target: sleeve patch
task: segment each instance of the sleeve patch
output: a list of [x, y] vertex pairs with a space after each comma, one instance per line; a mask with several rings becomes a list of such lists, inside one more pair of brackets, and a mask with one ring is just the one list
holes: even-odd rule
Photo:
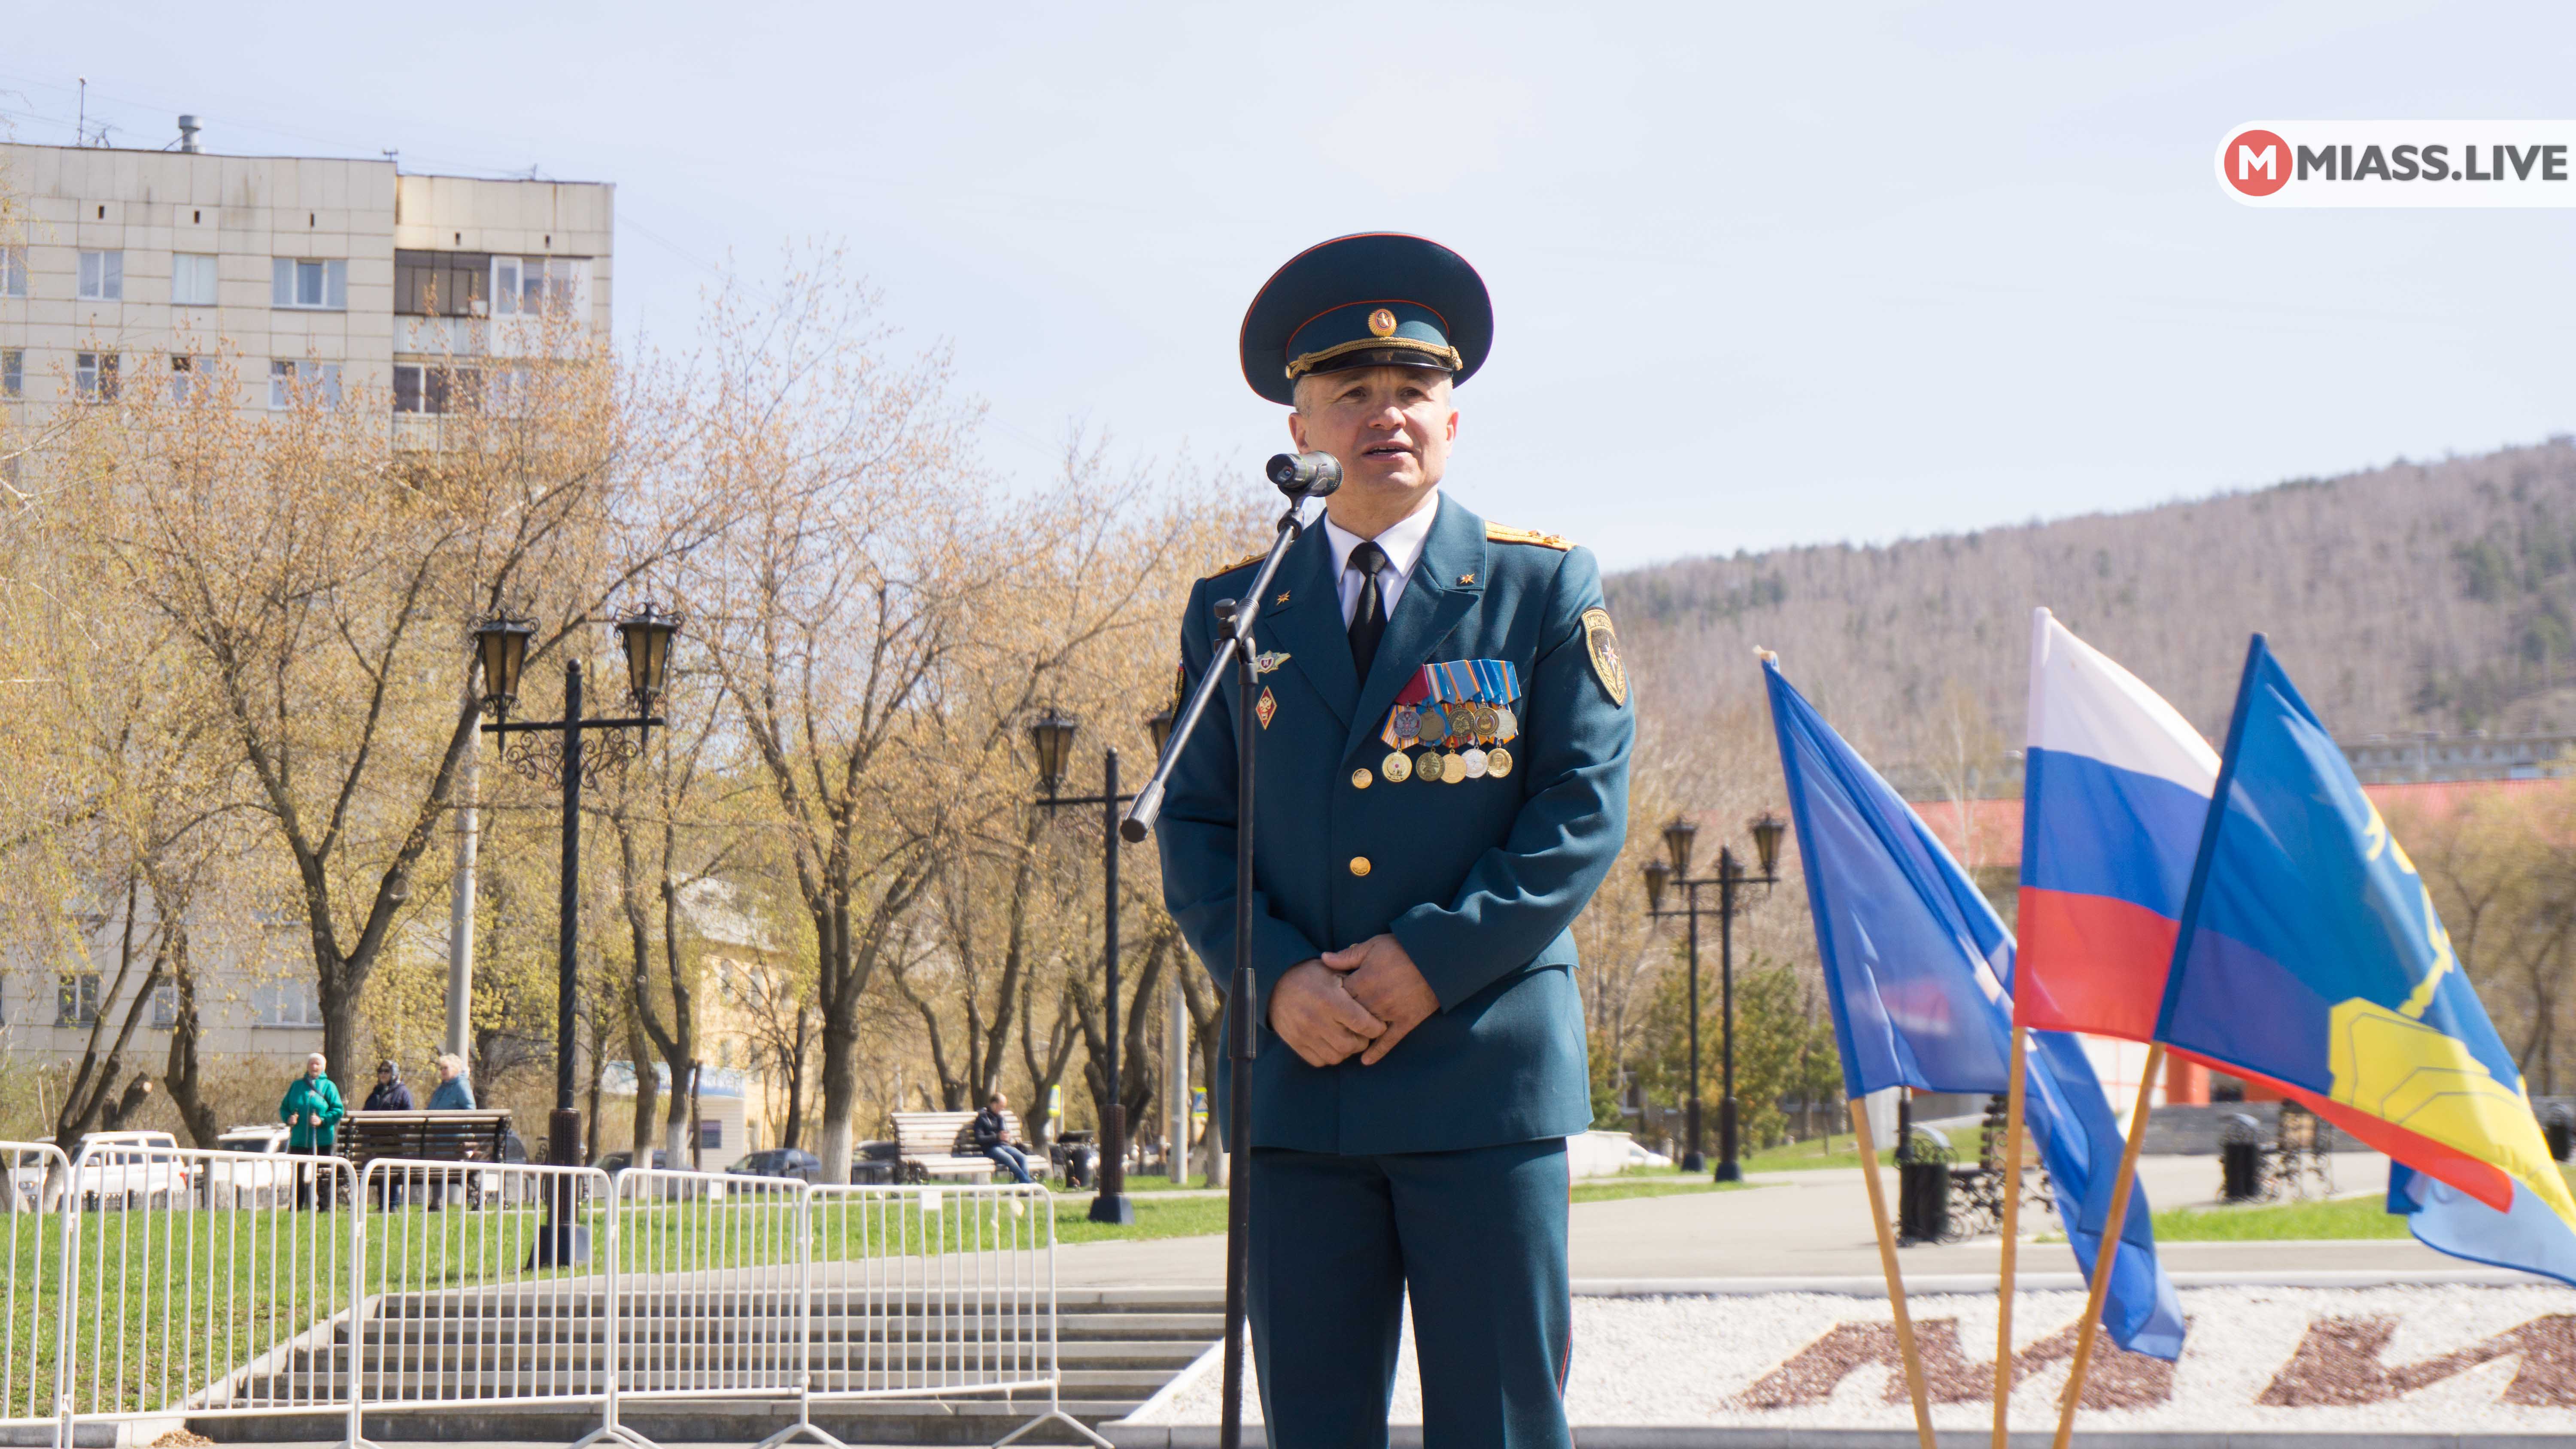
[[1585, 610], [1581, 617], [1589, 659], [1597, 680], [1614, 706], [1624, 707], [1628, 697], [1628, 678], [1619, 652], [1612, 621], [1605, 608], [1594, 607]]
[[1488, 523], [1486, 532], [1488, 541], [1525, 544], [1565, 551], [1575, 547], [1573, 541], [1562, 536], [1533, 530], [1521, 529]]

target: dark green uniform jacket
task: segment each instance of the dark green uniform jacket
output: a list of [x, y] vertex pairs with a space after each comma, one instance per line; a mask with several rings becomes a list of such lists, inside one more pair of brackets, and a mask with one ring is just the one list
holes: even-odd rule
[[[1571, 923], [1606, 875], [1624, 839], [1633, 715], [1604, 612], [1597, 565], [1588, 551], [1545, 536], [1495, 528], [1445, 496], [1365, 681], [1357, 677], [1341, 612], [1332, 549], [1320, 521], [1291, 547], [1255, 627], [1260, 653], [1284, 656], [1258, 677], [1252, 706], [1273, 696], [1257, 742], [1254, 967], [1263, 998], [1290, 967], [1388, 931], [1398, 937], [1439, 998], [1440, 1008], [1378, 1064], [1311, 1068], [1265, 1027], [1254, 1075], [1254, 1145], [1343, 1154], [1444, 1151], [1576, 1134], [1590, 1125], [1587, 1056]], [[1222, 988], [1233, 972], [1236, 791], [1234, 676], [1226, 684], [1175, 770], [1158, 830], [1168, 908]], [[1423, 664], [1494, 659], [1514, 665], [1522, 690], [1511, 774], [1452, 783], [1388, 779], [1383, 731], [1398, 694]], [[1211, 660], [1215, 602], [1249, 586], [1257, 560], [1200, 582], [1182, 626], [1183, 684], [1192, 688]]]

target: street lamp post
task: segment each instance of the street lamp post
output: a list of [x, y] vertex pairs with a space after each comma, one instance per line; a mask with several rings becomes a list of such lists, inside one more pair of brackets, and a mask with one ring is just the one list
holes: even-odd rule
[[[1043, 792], [1039, 805], [1048, 810], [1077, 805], [1100, 805], [1103, 809], [1105, 1016], [1106, 1055], [1103, 1063], [1104, 1099], [1097, 1101], [1101, 1152], [1097, 1193], [1087, 1216], [1094, 1222], [1132, 1224], [1135, 1212], [1124, 1191], [1126, 1124], [1120, 1090], [1119, 970], [1120, 966], [1118, 807], [1135, 797], [1119, 792], [1119, 755], [1114, 747], [1104, 748], [1103, 792], [1096, 796], [1064, 797], [1059, 794], [1078, 721], [1051, 708], [1028, 726]], [[1171, 731], [1173, 715], [1167, 710], [1147, 720], [1158, 757]]]
[[[1762, 872], [1748, 875], [1725, 846], [1720, 849], [1717, 875], [1697, 879], [1688, 875], [1698, 826], [1678, 815], [1662, 832], [1669, 861], [1649, 861], [1642, 869], [1648, 897], [1648, 918], [1687, 917], [1688, 925], [1689, 1090], [1686, 1113], [1687, 1144], [1682, 1166], [1685, 1171], [1705, 1170], [1700, 1092], [1699, 989], [1699, 887], [1716, 886], [1719, 898], [1712, 912], [1719, 918], [1721, 938], [1722, 1088], [1719, 1117], [1719, 1162], [1714, 1175], [1718, 1182], [1741, 1181], [1734, 1069], [1734, 1022], [1732, 976], [1732, 921], [1739, 911], [1739, 888], [1749, 885], [1770, 886], [1777, 883], [1776, 860], [1785, 825], [1767, 810], [1748, 824]], [[1666, 911], [1663, 903], [1670, 886], [1684, 887], [1684, 904]]]
[[[555, 721], [510, 720], [533, 627], [528, 620], [503, 613], [479, 621], [473, 632], [484, 681], [483, 706], [494, 718], [480, 728], [494, 735], [516, 733], [555, 737], [542, 745], [534, 741], [501, 751], [504, 761], [535, 781], [560, 786], [562, 800], [559, 888], [557, 1074], [556, 1103], [549, 1122], [547, 1162], [560, 1166], [582, 1166], [581, 1119], [575, 1103], [575, 1032], [579, 917], [580, 817], [582, 786], [588, 775], [619, 767], [641, 752], [648, 728], [666, 722], [653, 711], [665, 688], [670, 645], [681, 620], [650, 603], [617, 621], [637, 715], [586, 719], [583, 715], [583, 674], [579, 660], [566, 661], [563, 718]], [[573, 1178], [566, 1176], [549, 1196], [554, 1222], [539, 1243], [540, 1262], [568, 1263], [577, 1255], [571, 1234]], [[594, 757], [585, 733], [622, 730], [633, 726], [636, 735], [602, 734]]]

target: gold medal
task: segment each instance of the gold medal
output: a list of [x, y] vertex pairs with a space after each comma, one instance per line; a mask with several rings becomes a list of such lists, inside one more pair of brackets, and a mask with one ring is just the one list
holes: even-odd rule
[[1475, 710], [1477, 743], [1482, 744], [1492, 744], [1498, 740], [1499, 722], [1498, 712], [1491, 704], [1479, 704]]
[[1462, 754], [1454, 751], [1443, 756], [1443, 773], [1442, 778], [1444, 783], [1462, 783], [1468, 778], [1466, 762]]
[[1487, 753], [1486, 760], [1487, 774], [1494, 778], [1503, 778], [1509, 776], [1514, 766], [1513, 757], [1507, 748], [1498, 746]]
[[1413, 766], [1417, 778], [1430, 783], [1442, 783], [1444, 771], [1444, 757], [1436, 751], [1427, 751], [1416, 760]]
[[1459, 756], [1468, 779], [1479, 778], [1486, 773], [1488, 762], [1487, 752], [1477, 747], [1470, 747]]
[[1441, 742], [1447, 731], [1447, 720], [1444, 711], [1436, 704], [1424, 704], [1417, 713], [1416, 737], [1425, 745], [1436, 745]]
[[1399, 783], [1408, 779], [1413, 772], [1411, 759], [1403, 750], [1389, 752], [1382, 761], [1381, 770], [1385, 778], [1392, 783]]

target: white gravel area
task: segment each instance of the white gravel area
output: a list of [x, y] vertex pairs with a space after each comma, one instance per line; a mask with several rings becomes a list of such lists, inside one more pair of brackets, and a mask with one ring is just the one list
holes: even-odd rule
[[[2576, 1423], [2576, 1290], [2550, 1285], [2445, 1285], [2340, 1289], [2234, 1286], [2181, 1289], [2189, 1331], [2167, 1393], [2149, 1384], [2136, 1406], [2082, 1411], [2079, 1424], [2101, 1430], [2568, 1432]], [[1578, 1426], [1732, 1426], [1906, 1428], [1913, 1420], [1896, 1369], [1863, 1360], [1841, 1375], [1809, 1373], [1814, 1401], [1762, 1408], [1747, 1402], [1748, 1391], [1805, 1353], [1811, 1367], [1828, 1355], [1817, 1344], [1881, 1341], [1892, 1314], [1883, 1298], [1789, 1293], [1732, 1296], [1578, 1297], [1574, 1304], [1573, 1364], [1566, 1392], [1569, 1420]], [[1924, 1294], [1910, 1304], [1926, 1346], [1954, 1334], [1951, 1383], [1968, 1401], [1934, 1404], [1936, 1426], [1974, 1429], [1988, 1424], [1997, 1303], [1991, 1294]], [[1140, 1425], [1216, 1424], [1222, 1365], [1213, 1349], [1129, 1420]], [[2056, 1291], [2022, 1293], [2015, 1308], [2016, 1355], [2069, 1329], [2084, 1305], [2081, 1293]], [[2068, 1370], [2063, 1357], [2032, 1367], [2013, 1392], [2013, 1427], [2036, 1430], [2051, 1426]], [[2299, 1405], [2262, 1400], [2300, 1396], [2285, 1385], [2318, 1379], [2355, 1384], [2373, 1402]], [[1420, 1395], [1408, 1323], [1391, 1418], [1398, 1424], [1420, 1423]], [[2518, 1329], [2513, 1349], [2476, 1363], [2434, 1361]], [[2303, 1344], [2335, 1351], [2284, 1378]], [[1800, 1398], [1777, 1379], [1758, 1398]], [[1258, 1395], [1247, 1394], [1247, 1419], [1259, 1422]], [[2390, 1336], [2370, 1351], [2382, 1322]]]

